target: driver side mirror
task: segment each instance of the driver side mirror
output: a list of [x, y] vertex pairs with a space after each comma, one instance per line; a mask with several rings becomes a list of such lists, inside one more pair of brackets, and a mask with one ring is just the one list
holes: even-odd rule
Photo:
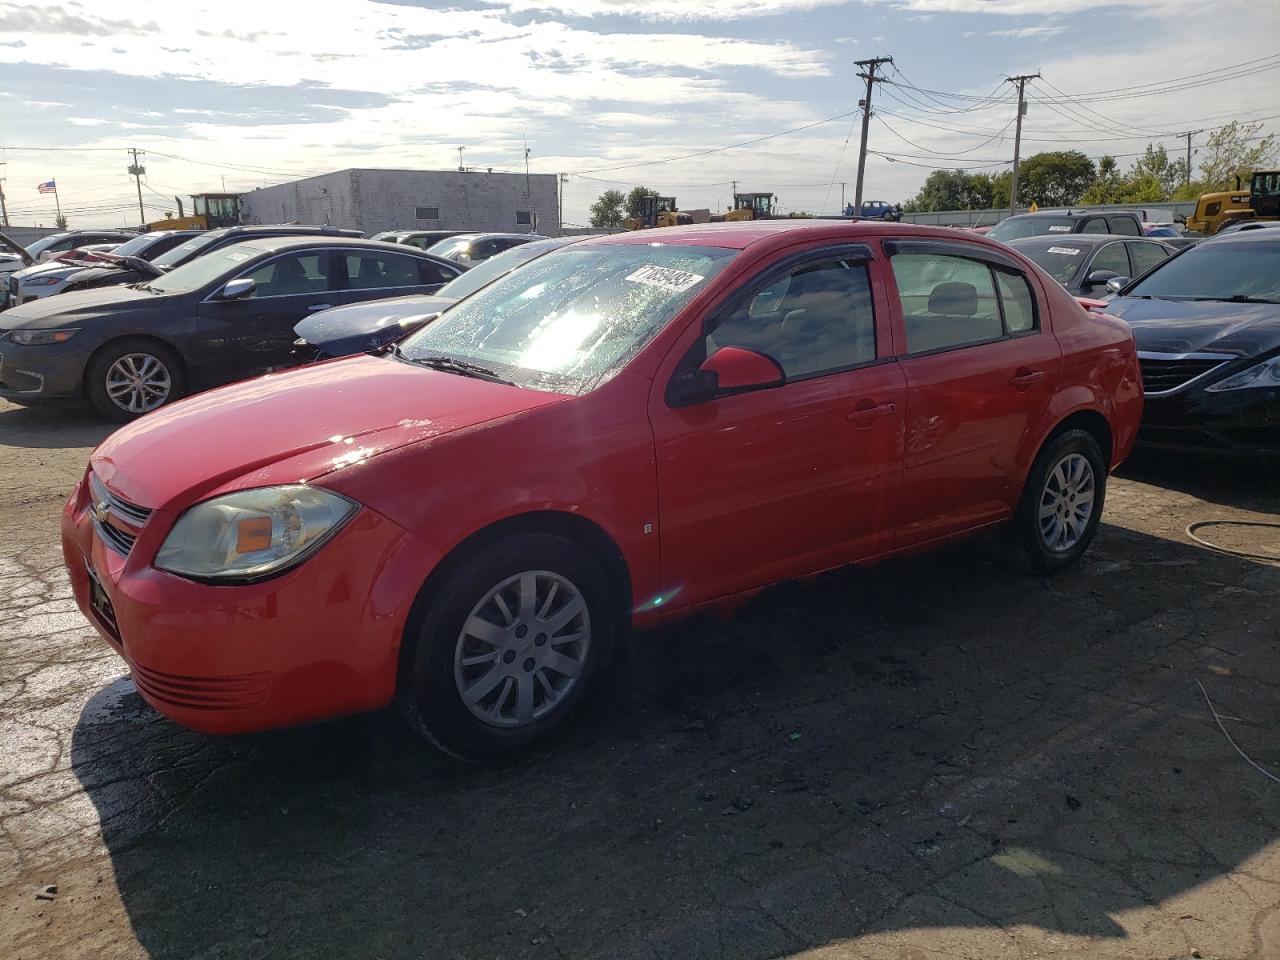
[[671, 406], [687, 406], [703, 402], [724, 395], [782, 386], [786, 381], [785, 373], [778, 362], [767, 355], [743, 347], [726, 346], [718, 349], [701, 364], [697, 370], [673, 380], [668, 395]]
[[1106, 281], [1106, 288], [1109, 293], [1118, 294], [1120, 290], [1131, 282], [1131, 277], [1116, 276]]
[[1089, 273], [1086, 280], [1086, 286], [1091, 287], [1105, 284], [1119, 275], [1113, 271], [1100, 269]]
[[242, 299], [252, 294], [256, 288], [256, 281], [251, 278], [240, 278], [228, 282], [220, 291], [217, 299], [226, 301]]

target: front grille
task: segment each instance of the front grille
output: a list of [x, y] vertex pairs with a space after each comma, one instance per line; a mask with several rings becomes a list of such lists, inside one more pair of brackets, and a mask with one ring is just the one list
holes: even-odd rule
[[267, 675], [262, 673], [218, 678], [208, 678], [171, 674], [147, 668], [133, 662], [131, 673], [136, 686], [153, 701], [188, 709], [207, 710], [245, 709], [259, 705], [266, 699], [269, 691]]
[[125, 556], [129, 554], [142, 527], [149, 518], [152, 510], [128, 502], [112, 494], [98, 477], [91, 471], [89, 478], [90, 507], [95, 529], [102, 541], [115, 551]]
[[1145, 392], [1149, 394], [1167, 393], [1178, 389], [1214, 370], [1232, 358], [1228, 355], [1208, 354], [1194, 354], [1178, 355], [1145, 353], [1139, 352], [1139, 360]]

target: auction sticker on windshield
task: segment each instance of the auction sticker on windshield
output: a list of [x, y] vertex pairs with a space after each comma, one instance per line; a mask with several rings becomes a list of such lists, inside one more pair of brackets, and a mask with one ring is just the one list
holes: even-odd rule
[[682, 292], [689, 289], [705, 278], [704, 276], [685, 271], [653, 265], [646, 265], [624, 278], [631, 282], [640, 283], [678, 292]]
[[1051, 254], [1058, 254], [1070, 256], [1077, 256], [1080, 252], [1079, 248], [1054, 247], [1050, 247], [1047, 252]]
[[1070, 226], [1064, 225], [1053, 225], [1048, 228], [1049, 232], [1070, 232]]

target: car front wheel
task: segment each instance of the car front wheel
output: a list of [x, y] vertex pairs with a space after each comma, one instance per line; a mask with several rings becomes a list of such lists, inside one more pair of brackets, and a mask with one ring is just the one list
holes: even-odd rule
[[181, 366], [173, 352], [160, 344], [143, 340], [122, 340], [101, 351], [90, 363], [86, 380], [88, 398], [96, 410], [108, 418], [123, 422], [135, 419], [181, 397], [185, 389]]
[[1051, 438], [1041, 450], [1029, 473], [1018, 507], [1003, 533], [1005, 552], [1014, 565], [1027, 572], [1041, 574], [1055, 572], [1076, 563], [1088, 549], [1096, 534], [1104, 504], [1107, 476], [1104, 457], [1096, 439], [1087, 430], [1071, 429]]
[[614, 588], [594, 557], [572, 541], [554, 535], [520, 534], [471, 551], [431, 587], [405, 640], [410, 645], [402, 659], [398, 708], [411, 727], [444, 751], [462, 760], [484, 761], [517, 751], [563, 726], [586, 697], [608, 661], [622, 621]]

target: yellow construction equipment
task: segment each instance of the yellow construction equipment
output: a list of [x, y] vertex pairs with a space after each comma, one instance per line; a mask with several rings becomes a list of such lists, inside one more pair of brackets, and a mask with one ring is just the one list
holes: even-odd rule
[[1210, 192], [1198, 198], [1195, 213], [1186, 220], [1186, 229], [1212, 235], [1229, 225], [1244, 220], [1280, 220], [1280, 170], [1262, 170], [1252, 172], [1249, 190], [1245, 191], [1237, 177], [1237, 190]]
[[694, 222], [692, 215], [678, 211], [675, 197], [646, 196], [642, 198], [633, 215], [624, 221], [624, 226], [629, 230], [686, 225]]
[[762, 192], [751, 192], [747, 193], [734, 193], [734, 208], [723, 215], [720, 219], [726, 222], [733, 222], [772, 219], [776, 216], [773, 209], [774, 194]]
[[212, 229], [240, 225], [240, 195], [229, 193], [206, 193], [191, 196], [193, 214], [185, 216], [181, 197], [174, 197], [178, 207], [178, 216], [148, 223], [147, 230], [204, 229]]

